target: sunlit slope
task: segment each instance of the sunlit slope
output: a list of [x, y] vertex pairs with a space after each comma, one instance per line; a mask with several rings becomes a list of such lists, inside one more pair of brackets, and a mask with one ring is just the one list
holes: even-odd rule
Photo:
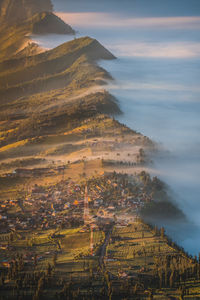
[[[80, 125], [83, 120], [101, 113], [110, 114], [120, 113], [120, 110], [115, 99], [99, 86], [111, 76], [96, 64], [96, 61], [100, 59], [114, 59], [113, 55], [95, 40], [88, 37], [84, 37], [64, 44], [52, 50], [33, 56], [9, 59], [0, 64], [0, 83], [2, 88], [0, 90], [0, 129], [1, 133], [0, 140], [1, 148], [10, 144], [14, 145], [17, 142], [26, 139], [33, 139], [45, 135], [61, 133]], [[5, 153], [5, 158], [8, 148], [2, 148]], [[12, 151], [16, 152], [16, 147], [12, 147]]]
[[[27, 45], [20, 49], [19, 44], [26, 37], [29, 21], [25, 21], [24, 25], [13, 26], [7, 32], [7, 38], [0, 34], [0, 39], [3, 52], [0, 63], [0, 169], [1, 173], [0, 186], [3, 192], [2, 197], [9, 197], [16, 194], [16, 191], [21, 190], [30, 178], [32, 183], [58, 182], [64, 175], [56, 168], [66, 166], [70, 170], [65, 175], [69, 177], [85, 173], [88, 177], [95, 172], [100, 173], [116, 161], [114, 169], [124, 171], [127, 167], [129, 172], [138, 164], [143, 163], [146, 158], [141, 148], [149, 149], [153, 147], [153, 143], [145, 137], [113, 119], [114, 115], [121, 113], [117, 100], [105, 90], [105, 86], [112, 78], [109, 73], [98, 65], [98, 61], [102, 59], [110, 60], [116, 58], [96, 40], [89, 37], [79, 38], [63, 44], [54, 49], [38, 53], [37, 45]], [[28, 31], [33, 32], [33, 25], [37, 22], [38, 15], [36, 15], [32, 24]], [[4, 55], [10, 49], [9, 57]], [[10, 42], [9, 36], [13, 38], [14, 42]], [[126, 164], [121, 164], [124, 159]], [[83, 161], [87, 158], [87, 163]], [[39, 180], [37, 175], [39, 171]]]
[[[0, 64], [0, 85], [1, 87], [0, 91], [1, 101], [9, 101], [19, 97], [54, 89], [64, 87], [69, 84], [76, 76], [76, 83], [80, 82], [83, 86], [83, 76], [90, 80], [88, 83], [90, 85], [91, 78], [85, 77], [91, 72], [91, 68], [96, 70], [98, 69], [88, 64], [98, 59], [111, 59], [115, 57], [95, 40], [87, 37], [85, 38], [81, 38], [64, 44], [54, 49], [35, 56], [33, 56], [18, 58], [5, 61]], [[103, 76], [108, 75], [104, 70], [98, 68], [99, 74]], [[87, 67], [89, 67], [89, 71], [88, 73]]]
[[[23, 54], [30, 55], [35, 54], [41, 50], [36, 44], [32, 43], [28, 35], [35, 34], [46, 34], [50, 33], [65, 34], [73, 34], [76, 32], [69, 25], [64, 22], [58, 17], [51, 12], [43, 12], [37, 13], [29, 18], [24, 20], [20, 20], [20, 21], [16, 23], [10, 22], [5, 22], [1, 23], [0, 32], [0, 61], [7, 60], [15, 55], [19, 56], [23, 56]], [[26, 52], [23, 50], [26, 49]]]

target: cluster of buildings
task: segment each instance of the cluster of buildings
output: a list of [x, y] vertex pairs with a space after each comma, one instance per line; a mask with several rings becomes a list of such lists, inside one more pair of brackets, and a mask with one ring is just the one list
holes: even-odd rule
[[1, 233], [5, 233], [11, 230], [30, 230], [28, 229], [43, 230], [53, 228], [68, 228], [79, 227], [84, 224], [84, 212], [85, 186], [87, 185], [88, 194], [87, 197], [89, 212], [93, 218], [93, 222], [96, 222], [115, 218], [119, 212], [128, 210], [136, 215], [146, 202], [151, 201], [151, 197], [145, 193], [144, 184], [133, 177], [128, 177], [128, 175], [111, 173], [103, 176], [92, 178], [83, 183], [77, 183], [70, 180], [66, 181], [62, 181], [58, 184], [46, 187], [35, 185], [29, 193], [23, 195], [20, 199], [12, 200], [7, 200], [0, 205], [0, 227]]

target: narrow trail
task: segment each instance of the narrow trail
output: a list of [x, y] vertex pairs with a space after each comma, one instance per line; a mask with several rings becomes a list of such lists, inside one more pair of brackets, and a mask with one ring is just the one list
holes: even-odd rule
[[106, 236], [103, 244], [101, 250], [99, 258], [99, 264], [101, 269], [103, 270], [105, 267], [104, 262], [104, 258], [106, 253], [106, 249], [109, 242], [110, 237], [113, 229], [114, 225], [112, 225], [108, 232], [107, 231]]

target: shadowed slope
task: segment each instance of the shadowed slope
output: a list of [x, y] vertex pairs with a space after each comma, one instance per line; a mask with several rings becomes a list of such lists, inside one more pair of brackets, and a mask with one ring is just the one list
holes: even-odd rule
[[31, 17], [35, 14], [38, 13], [45, 11], [52, 12], [53, 7], [51, 1], [52, 0], [1, 0], [0, 3], [0, 22], [5, 23], [14, 23], [27, 19]]
[[109, 74], [95, 63], [99, 59], [114, 59], [114, 56], [99, 43], [95, 40], [87, 37], [71, 41], [49, 51], [33, 56], [13, 59], [5, 61], [0, 64], [0, 83], [3, 88], [0, 91], [1, 100], [0, 105], [1, 110], [0, 117], [1, 122], [10, 119], [9, 126], [10, 130], [15, 125], [15, 129], [10, 131], [1, 142], [2, 145], [22, 139], [39, 135], [46, 134], [60, 130], [60, 125], [64, 129], [67, 124], [75, 122], [81, 119], [93, 116], [98, 113], [119, 113], [120, 110], [115, 99], [108, 93], [102, 90], [99, 85], [105, 83], [105, 79], [111, 79]]
[[[8, 101], [15, 100], [23, 96], [28, 96], [35, 93], [39, 93], [65, 87], [65, 86], [71, 84], [74, 80], [78, 87], [80, 81], [82, 87], [85, 85], [90, 85], [91, 79], [94, 83], [95, 78], [102, 78], [104, 77], [109, 78], [108, 73], [99, 67], [90, 63], [100, 59], [112, 59], [115, 57], [96, 41], [90, 38], [86, 37], [66, 43], [54, 49], [33, 57], [21, 58], [3, 62], [0, 66], [1, 71], [0, 80], [1, 90], [0, 88], [1, 104], [2, 104]], [[93, 71], [99, 72], [93, 77], [89, 76], [88, 72]]]
[[27, 48], [27, 52], [26, 55], [30, 55], [38, 53], [39, 47], [33, 52], [30, 46], [32, 43], [28, 35], [35, 34], [46, 34], [50, 33], [65, 34], [73, 34], [76, 32], [69, 25], [64, 22], [58, 17], [51, 12], [41, 12], [37, 13], [29, 18], [20, 20], [18, 23], [6, 21], [1, 23], [0, 32], [0, 61], [2, 61], [12, 57], [17, 54], [22, 56], [25, 54], [20, 52], [25, 48]]

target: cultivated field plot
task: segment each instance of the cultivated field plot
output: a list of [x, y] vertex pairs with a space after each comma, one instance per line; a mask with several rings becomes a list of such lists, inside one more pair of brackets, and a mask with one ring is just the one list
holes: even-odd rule
[[115, 226], [112, 235], [111, 240], [107, 248], [107, 254], [106, 267], [113, 275], [119, 276], [123, 272], [123, 276], [134, 276], [138, 273], [139, 274], [146, 274], [153, 275], [155, 267], [155, 257], [160, 256], [172, 254], [177, 254], [176, 250], [171, 247], [167, 244], [167, 240], [163, 239], [159, 236], [156, 236], [154, 232], [151, 228], [144, 224], [139, 222], [135, 222], [134, 224], [131, 224], [126, 227]]
[[[29, 258], [28, 263], [30, 266], [34, 264], [34, 257], [37, 256], [37, 268], [42, 269], [46, 267], [48, 263], [52, 264], [52, 261], [54, 253], [57, 253], [57, 267], [61, 266], [61, 270], [65, 264], [74, 265], [70, 267], [72, 273], [76, 269], [77, 269], [76, 265], [79, 260], [85, 260], [85, 258], [91, 256], [91, 246], [90, 241], [91, 237], [91, 233], [89, 230], [86, 232], [80, 232], [81, 228], [74, 228], [70, 229], [66, 229], [55, 232], [55, 230], [37, 231], [22, 233], [14, 233], [11, 238], [11, 234], [0, 234], [0, 240], [1, 244], [0, 255], [1, 260], [9, 261], [9, 257], [14, 257], [16, 253], [25, 255], [24, 252]], [[101, 244], [104, 240], [105, 234], [101, 231], [93, 231], [93, 247], [94, 255], [98, 250]], [[7, 248], [8, 242], [9, 244], [9, 248]]]

